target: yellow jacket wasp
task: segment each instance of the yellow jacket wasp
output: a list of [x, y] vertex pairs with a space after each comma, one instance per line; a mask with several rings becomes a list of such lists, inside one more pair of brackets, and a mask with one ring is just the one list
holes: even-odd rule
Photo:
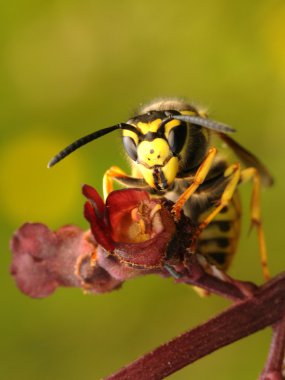
[[[271, 186], [274, 180], [263, 164], [251, 153], [235, 141], [228, 135], [235, 130], [224, 124], [208, 119], [204, 112], [181, 100], [175, 99], [162, 99], [151, 103], [141, 108], [136, 115], [127, 121], [92, 133], [76, 141], [57, 154], [49, 163], [49, 167], [53, 166], [65, 157], [80, 147], [94, 140], [118, 129], [122, 131], [123, 145], [132, 165], [132, 175], [129, 176], [119, 168], [115, 166], [106, 171], [103, 181], [103, 188], [105, 198], [113, 189], [113, 180], [129, 187], [143, 187], [155, 196], [163, 196], [175, 202], [172, 211], [178, 220], [182, 209], [198, 227], [191, 249], [203, 255], [209, 263], [224, 271], [227, 269], [236, 250], [240, 231], [240, 202], [237, 189], [237, 185], [251, 180], [253, 184], [251, 207], [251, 219], [258, 232], [259, 249], [264, 277], [269, 278], [265, 240], [261, 221], [260, 198], [260, 185]], [[235, 153], [242, 163], [229, 164], [211, 143], [212, 134], [218, 135]]]

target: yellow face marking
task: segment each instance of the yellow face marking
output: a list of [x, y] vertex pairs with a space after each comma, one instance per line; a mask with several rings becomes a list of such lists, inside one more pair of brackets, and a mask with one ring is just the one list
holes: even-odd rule
[[162, 169], [162, 171], [167, 181], [168, 185], [172, 184], [176, 177], [178, 170], [178, 168], [179, 162], [177, 157], [172, 157], [168, 162]]
[[[162, 172], [165, 177], [166, 182], [167, 180], [167, 185], [169, 186], [172, 184], [176, 177], [178, 170], [178, 168], [179, 162], [177, 157], [172, 157], [161, 169]], [[152, 187], [152, 188], [156, 188], [156, 185], [154, 181], [154, 173], [155, 173], [154, 169], [145, 167], [144, 165], [138, 163], [137, 168], [141, 173], [148, 185]], [[159, 181], [158, 185], [162, 186], [164, 184]]]
[[153, 170], [151, 169], [149, 169], [144, 166], [139, 164], [138, 167], [143, 177], [150, 187], [155, 188], [153, 174]]
[[144, 135], [148, 133], [149, 132], [157, 132], [158, 129], [162, 121], [161, 119], [156, 119], [153, 121], [148, 123], [138, 122], [137, 125], [138, 128]]
[[127, 136], [132, 138], [135, 142], [137, 145], [139, 141], [138, 142], [138, 138], [137, 134], [131, 131], [127, 130], [123, 130], [122, 133], [123, 136], [127, 137]]
[[172, 128], [181, 124], [182, 123], [178, 120], [172, 120], [168, 122], [165, 126], [165, 136], [168, 138], [169, 133]]
[[152, 141], [142, 141], [139, 145], [137, 150], [138, 154], [138, 161], [145, 164], [150, 167], [154, 166], [155, 165], [163, 165], [165, 161], [171, 154], [168, 144], [165, 140], [160, 138], [157, 138]]

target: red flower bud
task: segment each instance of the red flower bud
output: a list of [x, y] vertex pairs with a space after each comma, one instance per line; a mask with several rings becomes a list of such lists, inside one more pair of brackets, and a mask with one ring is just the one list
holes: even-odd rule
[[102, 206], [102, 200], [94, 189], [87, 185], [83, 186], [83, 193], [88, 199], [85, 205], [85, 216], [90, 223], [92, 232], [98, 244], [114, 255], [121, 262], [135, 267], [148, 269], [157, 268], [161, 268], [163, 263], [166, 259], [167, 249], [175, 234], [176, 228], [173, 217], [168, 209], [165, 205], [162, 199], [151, 198], [147, 191], [136, 189], [126, 189], [114, 191], [108, 196], [104, 209]]

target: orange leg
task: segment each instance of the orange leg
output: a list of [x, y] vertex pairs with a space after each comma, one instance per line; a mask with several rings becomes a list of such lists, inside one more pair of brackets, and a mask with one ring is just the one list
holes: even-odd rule
[[253, 186], [251, 202], [251, 220], [252, 226], [256, 226], [257, 230], [259, 245], [259, 250], [262, 268], [264, 278], [267, 280], [270, 278], [269, 267], [268, 269], [267, 251], [264, 233], [261, 217], [261, 208], [260, 193], [261, 183], [259, 174], [256, 168], [248, 168], [243, 170], [241, 175], [241, 179], [243, 183], [252, 180], [253, 182]]
[[195, 235], [194, 244], [202, 232], [222, 210], [225, 207], [230, 203], [239, 182], [241, 175], [240, 164], [234, 164], [229, 166], [225, 172], [224, 176], [227, 177], [232, 176], [229, 181], [223, 192], [220, 200], [218, 205], [200, 224]]
[[104, 199], [106, 199], [109, 193], [113, 191], [113, 182], [116, 181], [121, 185], [125, 187], [132, 188], [136, 188], [149, 189], [149, 187], [141, 175], [136, 169], [137, 168], [132, 168], [132, 175], [127, 175], [123, 170], [116, 166], [113, 166], [105, 172], [103, 179], [103, 187]]
[[129, 177], [123, 170], [116, 166], [112, 166], [112, 167], [108, 169], [105, 173], [103, 177], [103, 189], [104, 199], [106, 199], [109, 194], [109, 193], [113, 191], [113, 182], [115, 178], [127, 178]]
[[217, 153], [217, 149], [215, 147], [211, 147], [213, 148], [210, 148], [206, 157], [199, 167], [194, 178], [193, 182], [181, 195], [176, 202], [172, 209], [173, 214], [174, 213], [176, 220], [179, 220], [182, 208], [186, 202], [197, 189], [204, 181], [211, 168], [213, 162], [216, 154]]

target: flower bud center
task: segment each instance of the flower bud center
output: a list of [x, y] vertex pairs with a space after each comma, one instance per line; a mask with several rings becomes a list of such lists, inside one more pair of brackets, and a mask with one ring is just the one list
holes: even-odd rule
[[160, 215], [161, 205], [152, 200], [148, 201], [141, 201], [138, 206], [132, 209], [127, 211], [123, 214], [119, 224], [113, 230], [113, 239], [118, 242], [129, 243], [141, 243], [150, 239], [155, 236], [163, 230], [163, 226]]

